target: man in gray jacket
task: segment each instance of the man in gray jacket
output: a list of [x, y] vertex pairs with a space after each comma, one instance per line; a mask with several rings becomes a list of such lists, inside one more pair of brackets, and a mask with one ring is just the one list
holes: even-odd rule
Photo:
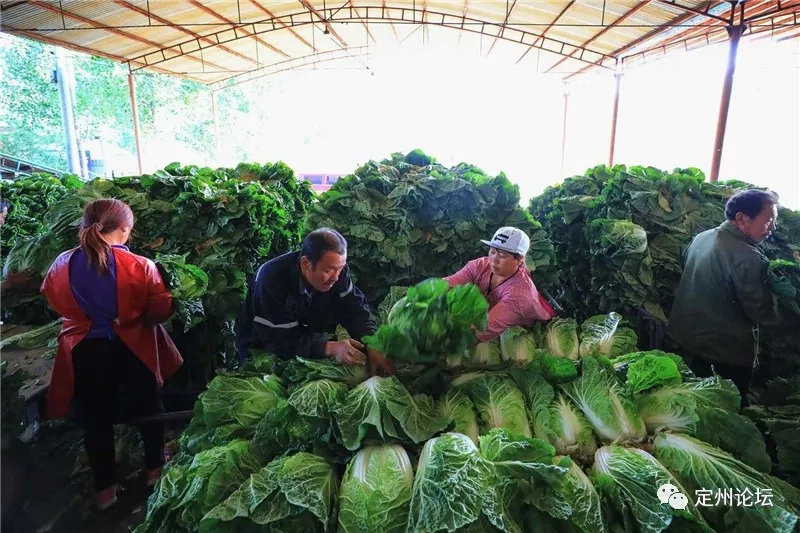
[[771, 192], [753, 189], [738, 193], [729, 199], [725, 209], [726, 221], [718, 227], [698, 234], [685, 252], [685, 265], [670, 316], [667, 333], [682, 349], [692, 370], [700, 376], [710, 376], [713, 370], [722, 377], [732, 379], [745, 397], [748, 391], [758, 351], [759, 326], [781, 326], [782, 320], [776, 300], [767, 288], [768, 260], [757, 245], [770, 236], [777, 222], [777, 196]]

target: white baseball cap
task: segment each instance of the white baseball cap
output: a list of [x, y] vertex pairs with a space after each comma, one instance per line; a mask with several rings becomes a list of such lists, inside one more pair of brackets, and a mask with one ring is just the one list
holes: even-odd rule
[[519, 229], [514, 227], [502, 227], [496, 231], [491, 241], [481, 240], [482, 243], [494, 248], [520, 255], [524, 257], [527, 253], [530, 245], [530, 240], [526, 233]]

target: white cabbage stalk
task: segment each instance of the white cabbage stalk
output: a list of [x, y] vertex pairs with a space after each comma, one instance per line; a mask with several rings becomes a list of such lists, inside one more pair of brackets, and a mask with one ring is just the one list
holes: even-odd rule
[[368, 446], [359, 451], [348, 466], [340, 488], [339, 531], [345, 533], [355, 533], [363, 531], [380, 531], [384, 533], [401, 533], [405, 531], [407, 521], [413, 483], [413, 469], [405, 449], [397, 444], [380, 446]]
[[519, 326], [507, 329], [500, 337], [501, 351], [502, 359], [506, 361], [511, 361], [521, 366], [525, 366], [533, 360], [534, 355], [536, 348], [536, 343], [534, 335], [523, 328]]
[[580, 355], [579, 344], [577, 330], [577, 324], [574, 319], [569, 318], [565, 319], [556, 318], [550, 321], [547, 326], [546, 343], [546, 347], [547, 351], [556, 356], [569, 358], [573, 360], [579, 359]]

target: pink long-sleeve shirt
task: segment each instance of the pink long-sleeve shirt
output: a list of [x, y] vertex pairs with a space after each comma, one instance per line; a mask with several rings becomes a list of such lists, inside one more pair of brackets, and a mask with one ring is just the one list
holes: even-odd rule
[[528, 326], [538, 320], [548, 320], [556, 316], [553, 309], [537, 289], [526, 268], [521, 268], [512, 276], [488, 293], [492, 271], [489, 257], [482, 257], [469, 262], [460, 270], [446, 279], [451, 287], [473, 282], [479, 288], [489, 302], [489, 319], [486, 331], [477, 334], [479, 341], [485, 342], [496, 338], [509, 328], [515, 326]]

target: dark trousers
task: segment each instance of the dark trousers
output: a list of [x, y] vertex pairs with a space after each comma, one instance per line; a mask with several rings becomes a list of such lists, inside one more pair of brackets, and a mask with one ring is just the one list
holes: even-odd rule
[[747, 396], [752, 378], [753, 372], [753, 367], [731, 365], [726, 363], [714, 362], [697, 357], [687, 358], [687, 363], [692, 371], [699, 377], [707, 377], [712, 376], [714, 372], [723, 378], [731, 380], [738, 387], [743, 399], [743, 405], [748, 405]]
[[[94, 477], [94, 489], [98, 491], [108, 488], [116, 482], [116, 464], [113, 425], [139, 417], [158, 413], [163, 411], [155, 377], [146, 366], [120, 339], [115, 339], [85, 339], [75, 347], [72, 354], [75, 383], [74, 399], [77, 412], [84, 429], [84, 445]], [[149, 470], [164, 465], [164, 425], [159, 422], [139, 425], [144, 447], [145, 465]]]

